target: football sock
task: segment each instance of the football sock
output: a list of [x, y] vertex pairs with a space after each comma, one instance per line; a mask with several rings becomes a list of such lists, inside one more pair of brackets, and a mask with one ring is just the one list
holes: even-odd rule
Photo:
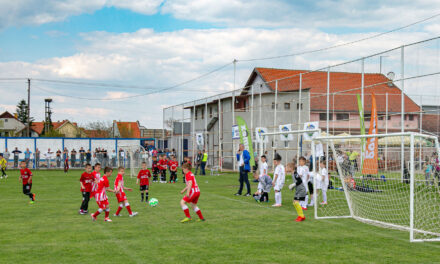
[[303, 217], [304, 217], [304, 214], [301, 206], [299, 202], [294, 202], [293, 204], [295, 208], [298, 215], [298, 216]]
[[281, 204], [282, 202], [282, 197], [281, 192], [275, 192], [275, 203], [277, 204]]
[[33, 199], [33, 194], [32, 193], [28, 193], [28, 197], [29, 196], [32, 201]]
[[105, 209], [105, 218], [108, 218], [109, 217], [110, 209]]
[[183, 210], [185, 215], [187, 218], [191, 218], [188, 207], [185, 205], [186, 206], [182, 206], [182, 210]]
[[145, 199], [147, 203], [148, 201], [149, 195], [148, 191], [146, 194], [145, 192]]
[[95, 217], [97, 217], [103, 210], [100, 208], [92, 215]]
[[125, 206], [129, 214], [132, 215], [132, 211], [130, 206], [129, 203], [125, 203]]
[[310, 204], [312, 204], [313, 206], [314, 202], [314, 196], [312, 196], [311, 199]]
[[119, 206], [116, 212], [116, 215], [120, 215], [119, 214], [123, 207], [123, 205], [119, 205]]
[[204, 218], [202, 214], [200, 209], [197, 207], [195, 207], [194, 210], [199, 217], [199, 218], [203, 220]]
[[144, 199], [144, 193], [141, 193], [141, 201], [145, 200]]
[[327, 190], [322, 190], [323, 201], [326, 202], [327, 202]]
[[307, 207], [309, 198], [309, 195], [306, 195], [304, 203], [305, 207]]

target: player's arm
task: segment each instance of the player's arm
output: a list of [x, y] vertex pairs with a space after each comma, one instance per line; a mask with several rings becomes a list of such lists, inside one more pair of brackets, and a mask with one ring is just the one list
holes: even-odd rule
[[125, 190], [132, 191], [134, 189], [126, 187], [124, 185], [123, 189]]
[[115, 191], [115, 193], [119, 193], [121, 189], [121, 182], [119, 182]]
[[111, 193], [116, 193], [116, 191], [109, 187], [106, 187], [106, 191], [113, 192]]
[[19, 178], [19, 182], [22, 182], [22, 175], [20, 174]]
[[278, 176], [278, 174], [275, 174], [274, 177], [273, 182], [272, 180], [272, 184], [274, 187], [277, 180]]
[[189, 198], [190, 194], [190, 191], [193, 184], [193, 182], [192, 181], [188, 181], [187, 184], [187, 188], [186, 192], [187, 192], [186, 194]]

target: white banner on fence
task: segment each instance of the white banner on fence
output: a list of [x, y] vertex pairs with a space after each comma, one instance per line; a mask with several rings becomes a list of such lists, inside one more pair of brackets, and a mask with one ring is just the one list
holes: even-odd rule
[[[284, 125], [280, 125], [279, 127], [279, 131], [282, 132], [287, 132], [292, 131], [291, 126], [291, 124], [286, 124]], [[283, 141], [292, 141], [293, 139], [293, 134], [281, 134], [280, 136], [280, 140]]]
[[237, 125], [233, 125], [235, 126], [232, 126], [232, 139], [240, 139], [239, 127]]
[[264, 127], [257, 127], [255, 130], [255, 135], [257, 142], [259, 142], [261, 141], [265, 143], [268, 143], [268, 136], [262, 135], [262, 133], [267, 133], [268, 131], [268, 129]]
[[[318, 129], [319, 127], [319, 122], [306, 122], [304, 125], [304, 130], [311, 130]], [[304, 140], [310, 141], [314, 138], [319, 136], [319, 132], [306, 132], [303, 134]]]
[[197, 133], [196, 136], [196, 142], [198, 146], [203, 146], [204, 144], [204, 140], [203, 133]]

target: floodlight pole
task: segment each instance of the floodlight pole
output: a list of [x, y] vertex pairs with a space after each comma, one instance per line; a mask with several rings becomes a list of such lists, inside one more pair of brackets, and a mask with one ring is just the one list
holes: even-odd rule
[[27, 109], [27, 136], [29, 137], [31, 136], [30, 129], [30, 98], [31, 81], [28, 77], [27, 81], [28, 83], [28, 91], [27, 89], [28, 94]]
[[[404, 102], [404, 46], [402, 46], [401, 49], [401, 131], [403, 134], [404, 130], [405, 113]], [[404, 163], [405, 163], [404, 159], [405, 155], [404, 150], [404, 139], [405, 138], [401, 137], [401, 177], [403, 180], [404, 170]]]

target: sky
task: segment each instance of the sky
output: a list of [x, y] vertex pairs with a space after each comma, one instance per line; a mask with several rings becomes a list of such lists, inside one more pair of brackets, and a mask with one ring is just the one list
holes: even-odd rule
[[[232, 61], [238, 59], [235, 84], [237, 88], [243, 86], [254, 67], [265, 67], [303, 69], [315, 69], [355, 59], [410, 43], [440, 35], [440, 17], [388, 34], [372, 39], [326, 51], [277, 59], [245, 61], [250, 59], [290, 54], [332, 46], [360, 39], [406, 25], [440, 13], [440, 7], [437, 0], [410, 1], [406, 0], [371, 1], [351, 0], [294, 1], [282, 0], [225, 0], [221, 1], [207, 0], [190, 1], [184, 0], [14, 0], [0, 0], [0, 112], [7, 110], [14, 113], [18, 100], [26, 98], [27, 78], [31, 78], [31, 115], [38, 121], [44, 119], [44, 98], [53, 98], [53, 121], [68, 119], [83, 124], [93, 121], [138, 121], [148, 128], [162, 128], [162, 108], [229, 91], [234, 88], [234, 73]], [[408, 52], [409, 70], [421, 74], [439, 70], [438, 53], [439, 47], [437, 41], [421, 45]], [[420, 87], [429, 86], [429, 93], [440, 95], [436, 86], [419, 82], [406, 86], [408, 94], [416, 96], [425, 93]], [[392, 60], [398, 57], [393, 54], [383, 58], [384, 71], [399, 72]], [[221, 70], [197, 80], [173, 87], [223, 66]], [[356, 64], [342, 70], [358, 71], [360, 65]], [[377, 70], [378, 61], [369, 61]], [[43, 80], [57, 80], [65, 83], [48, 82]]]

